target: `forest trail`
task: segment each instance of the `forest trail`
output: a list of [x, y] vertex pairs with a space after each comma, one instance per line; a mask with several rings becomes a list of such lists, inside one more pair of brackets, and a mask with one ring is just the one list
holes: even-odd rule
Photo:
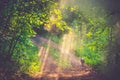
[[35, 45], [36, 45], [40, 48], [42, 45], [43, 44], [48, 44], [49, 41], [49, 45], [54, 48], [57, 49], [59, 49], [58, 44], [50, 40], [50, 41], [47, 39], [38, 35], [35, 36], [37, 37], [32, 37], [31, 39]]
[[[35, 80], [107, 80], [103, 77], [104, 76], [98, 73], [89, 66], [85, 64], [81, 64], [80, 66], [69, 68], [65, 68], [61, 70], [57, 70], [59, 69], [50, 55], [47, 55], [50, 57], [47, 57], [46, 62], [44, 67], [44, 71], [42, 73], [40, 72], [37, 73], [32, 76], [34, 79]], [[41, 44], [48, 44], [48, 40], [45, 38], [37, 35], [36, 37], [30, 39], [34, 42], [35, 46], [36, 44], [39, 48], [43, 45]], [[59, 50], [59, 48], [58, 44], [53, 42], [54, 41], [49, 41], [50, 44], [49, 45], [53, 47], [54, 47], [54, 48]], [[74, 67], [74, 64], [73, 65]]]

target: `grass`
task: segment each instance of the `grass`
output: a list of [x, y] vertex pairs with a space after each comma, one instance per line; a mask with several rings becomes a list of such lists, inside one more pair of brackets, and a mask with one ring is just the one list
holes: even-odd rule
[[24, 72], [28, 74], [33, 74], [39, 71], [40, 68], [38, 56], [38, 50], [37, 46], [33, 45], [32, 46], [26, 47], [26, 51], [24, 52], [24, 56], [19, 59], [20, 65], [21, 63], [20, 70], [22, 72]]
[[99, 65], [102, 61], [104, 57], [102, 54], [102, 51], [97, 51], [93, 50], [86, 46], [84, 46], [83, 49], [78, 48], [77, 50], [76, 48], [75, 55], [84, 59], [85, 63], [86, 63], [93, 66]]

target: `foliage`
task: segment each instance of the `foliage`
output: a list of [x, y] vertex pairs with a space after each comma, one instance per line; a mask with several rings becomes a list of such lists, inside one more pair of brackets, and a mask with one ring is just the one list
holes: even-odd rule
[[[79, 5], [76, 5], [75, 8], [72, 4], [72, 6], [68, 6], [65, 10], [64, 8], [64, 19], [74, 31], [76, 33], [77, 37], [76, 41], [77, 43], [75, 51], [76, 56], [81, 57], [84, 59], [87, 64], [94, 65], [92, 66], [98, 65], [102, 62], [104, 61], [106, 52], [107, 52], [107, 48], [104, 48], [108, 45], [109, 31], [109, 26], [107, 24], [106, 20], [106, 16], [104, 15], [102, 15], [98, 13], [99, 7], [95, 6], [91, 6], [92, 11], [90, 11], [86, 13], [86, 11], [83, 11], [80, 7], [79, 9]], [[102, 14], [106, 14], [104, 10], [101, 11]], [[90, 14], [91, 12], [95, 12], [94, 14]], [[66, 15], [65, 13], [66, 11]]]
[[13, 60], [14, 58], [17, 62], [18, 64], [19, 62], [19, 66], [20, 70], [18, 71], [27, 73], [32, 74], [39, 71], [40, 67], [38, 55], [38, 48], [34, 45], [30, 45], [25, 47], [25, 51], [24, 51], [20, 53], [18, 51], [18, 53], [13, 55]]
[[[36, 33], [33, 29], [33, 27], [34, 27], [38, 28], [42, 26], [42, 27], [47, 23], [49, 23], [49, 15], [51, 7], [56, 5], [56, 0], [49, 0], [51, 1], [45, 0], [16, 0], [18, 1], [14, 0], [10, 1], [6, 0], [1, 0], [0, 3], [4, 4], [2, 6], [2, 8], [0, 14], [1, 15], [0, 24], [0, 58], [3, 58], [3, 61], [8, 61], [13, 60], [18, 62], [21, 64], [20, 69], [22, 71], [31, 71], [31, 73], [32, 73], [37, 70], [38, 70], [38, 60], [36, 55], [37, 51], [37, 48], [35, 52], [34, 50], [33, 43], [31, 42], [30, 37], [31, 37], [37, 34]], [[28, 69], [26, 68], [29, 67]]]

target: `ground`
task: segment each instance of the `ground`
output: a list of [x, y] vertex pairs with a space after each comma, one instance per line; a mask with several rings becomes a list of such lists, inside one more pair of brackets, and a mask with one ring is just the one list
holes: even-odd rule
[[94, 70], [90, 68], [86, 69], [81, 71], [81, 70], [76, 71], [76, 70], [69, 71], [65, 71], [60, 73], [54, 72], [43, 72], [42, 76], [41, 73], [37, 73], [31, 76], [30, 76], [26, 74], [21, 74], [12, 72], [8, 70], [8, 72], [6, 69], [6, 71], [2, 69], [0, 69], [0, 80], [107, 80], [104, 76]]

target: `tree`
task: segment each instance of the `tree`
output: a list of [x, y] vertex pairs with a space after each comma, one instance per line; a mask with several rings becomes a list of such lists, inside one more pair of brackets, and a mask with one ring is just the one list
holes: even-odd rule
[[10, 1], [6, 0], [1, 0], [0, 3], [1, 3], [3, 8], [2, 8], [0, 13], [1, 17], [0, 22], [0, 46], [1, 50], [0, 52], [1, 58], [3, 58], [9, 60], [12, 58], [13, 54], [17, 54], [18, 56], [23, 52], [24, 52], [26, 46], [31, 45], [30, 37], [36, 34], [34, 30], [33, 31], [33, 27], [38, 27], [38, 28], [50, 22], [49, 17], [50, 10], [52, 6], [56, 6], [56, 4], [57, 0], [49, 0], [51, 1], [45, 0], [14, 0]]

